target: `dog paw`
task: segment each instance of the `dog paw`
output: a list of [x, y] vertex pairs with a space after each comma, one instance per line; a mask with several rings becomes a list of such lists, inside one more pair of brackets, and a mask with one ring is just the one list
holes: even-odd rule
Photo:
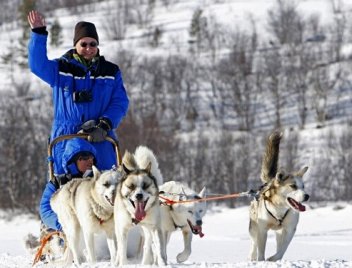
[[270, 257], [265, 261], [269, 261], [274, 262], [280, 260], [281, 258], [275, 255], [274, 255]]
[[186, 253], [185, 251], [177, 255], [177, 262], [180, 263], [185, 262], [188, 258], [190, 255], [192, 253], [187, 251]]

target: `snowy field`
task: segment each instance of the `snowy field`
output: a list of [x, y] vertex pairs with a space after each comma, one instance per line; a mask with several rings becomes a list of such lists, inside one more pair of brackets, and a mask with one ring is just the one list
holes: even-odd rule
[[[269, 262], [248, 262], [247, 257], [249, 249], [248, 220], [248, 207], [232, 209], [217, 207], [209, 208], [204, 220], [203, 231], [206, 235], [202, 238], [194, 237], [192, 254], [187, 262], [183, 264], [177, 264], [176, 255], [180, 252], [182, 247], [181, 232], [174, 233], [168, 247], [169, 263], [166, 267], [177, 267], [181, 268], [196, 267], [325, 267], [352, 267], [352, 205], [343, 203], [322, 206], [310, 205], [306, 212], [302, 213], [296, 234], [287, 251], [282, 261], [273, 263]], [[27, 215], [18, 216], [8, 222], [4, 213], [0, 213], [0, 267], [12, 268], [17, 267], [32, 267], [33, 257], [24, 249], [23, 237], [30, 232], [36, 235], [39, 233], [39, 221], [32, 218]], [[78, 267], [94, 267], [99, 268], [114, 267], [106, 261], [102, 261], [94, 265], [83, 264]], [[273, 233], [270, 233], [267, 246], [267, 254], [273, 253], [275, 245]], [[126, 267], [142, 267], [135, 263]], [[48, 265], [39, 264], [35, 267], [48, 267]]]

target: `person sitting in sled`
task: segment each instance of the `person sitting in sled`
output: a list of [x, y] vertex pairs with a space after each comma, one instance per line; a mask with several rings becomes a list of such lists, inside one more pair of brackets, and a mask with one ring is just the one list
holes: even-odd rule
[[[83, 178], [88, 176], [92, 176], [92, 166], [95, 165], [99, 170], [101, 167], [100, 162], [97, 161], [95, 148], [87, 140], [80, 138], [74, 138], [67, 141], [64, 153], [63, 152], [62, 159], [63, 169], [65, 173], [55, 176], [53, 182], [52, 180], [48, 181], [43, 192], [40, 203], [39, 212], [41, 220], [45, 227], [53, 231], [62, 231], [62, 227], [58, 220], [57, 214], [51, 209], [50, 200], [53, 194], [62, 186], [73, 178]], [[115, 161], [116, 163], [116, 156]]]

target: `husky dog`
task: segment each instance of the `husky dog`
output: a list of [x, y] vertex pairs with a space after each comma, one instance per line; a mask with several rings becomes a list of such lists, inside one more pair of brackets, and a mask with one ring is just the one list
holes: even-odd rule
[[261, 179], [264, 184], [260, 191], [257, 199], [251, 202], [250, 211], [250, 221], [249, 230], [252, 241], [249, 258], [253, 261], [257, 260], [262, 262], [265, 258], [265, 249], [267, 237], [267, 233], [270, 229], [276, 231], [276, 236], [277, 248], [276, 253], [266, 260], [272, 261], [276, 261], [281, 259], [286, 251], [294, 235], [299, 219], [299, 212], [305, 211], [305, 206], [301, 203], [309, 199], [309, 195], [305, 192], [302, 177], [308, 169], [308, 167], [303, 168], [297, 172], [291, 173], [287, 173], [282, 170], [278, 170], [279, 147], [282, 133], [277, 131], [270, 135], [266, 147], [262, 163], [261, 175]]
[[104, 231], [107, 237], [108, 246], [110, 253], [111, 261], [114, 261], [116, 252], [114, 229], [114, 223], [113, 210], [116, 192], [116, 187], [121, 176], [119, 172], [115, 170], [111, 170], [100, 173], [94, 165], [93, 168], [94, 178], [78, 179], [74, 179], [66, 184], [53, 195], [50, 202], [53, 209], [57, 214], [66, 236], [68, 246], [68, 250], [65, 261], [70, 263], [73, 253], [73, 259], [76, 264], [82, 263], [82, 251], [80, 247], [80, 234], [83, 233], [85, 243], [87, 251], [87, 260], [92, 263], [96, 262], [96, 258], [94, 246], [94, 234]]
[[[160, 205], [158, 196], [159, 192], [158, 186], [162, 183], [162, 178], [157, 161], [152, 151], [146, 147], [141, 146], [136, 149], [134, 155], [128, 152], [125, 153], [122, 161], [122, 165], [125, 173], [118, 185], [114, 209], [115, 225], [118, 249], [117, 253], [116, 264], [121, 266], [127, 264], [127, 238], [129, 230], [135, 225], [141, 226], [144, 234], [144, 246], [142, 264], [147, 265], [153, 264], [162, 265], [166, 265], [166, 258], [162, 254], [163, 243], [161, 233]], [[152, 245], [155, 253], [155, 259], [152, 252]]]
[[[165, 204], [165, 199], [160, 198], [160, 202], [164, 205], [161, 206], [161, 212], [162, 222], [161, 220], [163, 239], [165, 242], [164, 249], [164, 253], [166, 257], [166, 247], [172, 233], [173, 232], [180, 228], [182, 231], [184, 243], [184, 250], [177, 255], [177, 262], [180, 263], [187, 260], [191, 253], [192, 233], [201, 237], [203, 237], [202, 228], [203, 218], [206, 212], [206, 202], [186, 202], [182, 203], [182, 201], [201, 199], [205, 197], [205, 187], [198, 193], [197, 193], [181, 182], [170, 181], [165, 183], [159, 188], [161, 196], [176, 202], [173, 204]], [[181, 201], [178, 204], [177, 201]]]

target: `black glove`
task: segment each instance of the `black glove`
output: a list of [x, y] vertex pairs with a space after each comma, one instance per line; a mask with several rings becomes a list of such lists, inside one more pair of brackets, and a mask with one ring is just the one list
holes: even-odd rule
[[95, 120], [90, 120], [86, 122], [81, 126], [82, 130], [78, 133], [84, 132], [82, 133], [87, 133], [89, 134], [88, 139], [88, 141], [93, 142], [101, 142], [105, 140], [108, 131], [111, 130], [111, 124], [109, 119], [105, 118], [100, 118], [98, 123], [97, 125]]
[[93, 129], [93, 131], [89, 133], [88, 140], [90, 142], [100, 142], [104, 141], [107, 135], [107, 131], [101, 128], [97, 127]]

